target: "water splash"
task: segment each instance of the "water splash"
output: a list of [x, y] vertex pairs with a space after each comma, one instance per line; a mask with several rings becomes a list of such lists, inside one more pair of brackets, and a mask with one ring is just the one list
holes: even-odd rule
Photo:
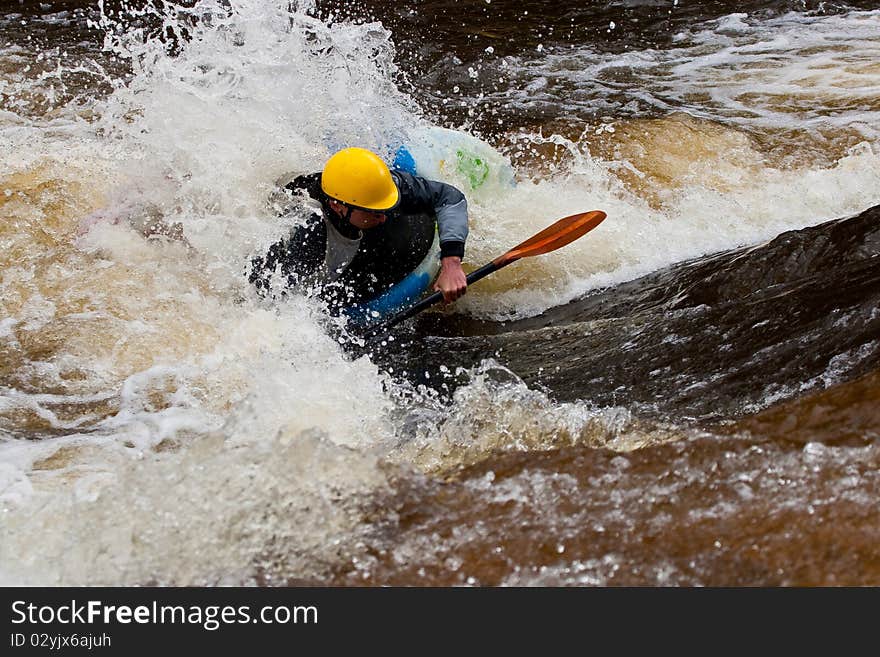
[[[251, 583], [316, 578], [365, 551], [360, 541], [394, 522], [394, 510], [381, 507], [393, 467], [439, 472], [478, 461], [492, 450], [545, 449], [560, 441], [630, 447], [670, 437], [632, 424], [621, 409], [594, 409], [587, 404], [560, 405], [516, 382], [474, 381], [449, 404], [396, 384], [365, 358], [352, 360], [329, 334], [319, 307], [295, 295], [276, 306], [257, 299], [242, 274], [250, 258], [284, 233], [293, 219], [277, 217], [266, 201], [279, 176], [317, 170], [334, 147], [354, 143], [380, 150], [427, 121], [412, 99], [398, 89], [393, 36], [378, 23], [320, 22], [310, 14], [310, 3], [199, 2], [190, 10], [148, 17], [154, 26], [122, 31], [107, 13], [96, 19], [107, 35], [105, 56], [78, 79], [61, 66], [52, 79], [28, 72], [14, 81], [15, 102], [0, 115], [0, 196], [3, 279], [0, 285], [0, 495], [6, 531], [0, 546], [0, 581], [11, 583]], [[871, 203], [878, 156], [870, 144], [827, 166], [798, 171], [768, 168], [755, 156], [721, 175], [710, 158], [699, 173], [683, 153], [680, 168], [693, 174], [688, 186], [672, 186], [654, 206], [624, 180], [610, 159], [591, 156], [589, 143], [555, 134], [573, 158], [548, 177], [522, 164], [517, 186], [485, 186], [471, 195], [472, 225], [468, 262], [486, 262], [562, 215], [602, 208], [610, 216], [599, 231], [549, 258], [506, 269], [472, 290], [459, 310], [498, 316], [530, 315], [583, 293], [691, 255], [754, 240]], [[627, 155], [630, 171], [652, 172], [652, 164]], [[47, 81], [69, 82], [64, 94], [49, 95]], [[126, 74], [113, 72], [114, 57], [126, 63]], [[25, 103], [28, 92], [49, 100]]]

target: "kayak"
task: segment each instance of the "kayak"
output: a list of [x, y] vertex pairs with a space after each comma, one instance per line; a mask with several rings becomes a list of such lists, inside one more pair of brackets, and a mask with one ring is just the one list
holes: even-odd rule
[[435, 232], [434, 241], [423, 260], [410, 274], [378, 296], [371, 300], [345, 308], [343, 312], [352, 324], [363, 327], [390, 318], [416, 303], [437, 278], [440, 268], [439, 247], [439, 234]]
[[393, 149], [391, 168], [432, 179], [446, 181], [460, 186], [464, 192], [493, 187], [503, 189], [515, 186], [514, 173], [509, 161], [489, 144], [467, 133], [435, 126], [431, 126], [412, 131], [397, 148]]

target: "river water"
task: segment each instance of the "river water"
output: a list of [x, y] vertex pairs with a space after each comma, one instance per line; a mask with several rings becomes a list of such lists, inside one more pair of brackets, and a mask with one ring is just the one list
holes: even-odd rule
[[[880, 123], [880, 7], [870, 2], [615, 0], [607, 2], [345, 2], [192, 1], [178, 5], [155, 2], [3, 2], [0, 6], [0, 581], [3, 585], [257, 584], [561, 586], [880, 585], [880, 396], [880, 210]], [[561, 217], [598, 208], [609, 216], [597, 229], [555, 253], [520, 261], [475, 284], [454, 307], [428, 311], [379, 345], [349, 335], [310, 298], [260, 299], [246, 281], [246, 264], [294, 225], [272, 202], [275, 180], [318, 169], [339, 144], [358, 144], [385, 153], [434, 138], [456, 141], [435, 172], [467, 193], [471, 214], [466, 269], [482, 265]]]

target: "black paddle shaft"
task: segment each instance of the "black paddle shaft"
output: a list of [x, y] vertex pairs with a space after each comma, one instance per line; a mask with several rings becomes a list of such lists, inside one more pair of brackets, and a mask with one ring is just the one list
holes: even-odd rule
[[[381, 329], [387, 329], [417, 314], [427, 308], [442, 300], [443, 297], [442, 292], [436, 292], [423, 299], [404, 311], [396, 315], [386, 322], [381, 325]], [[500, 269], [501, 267], [515, 260], [510, 260], [500, 265], [493, 261], [474, 271], [467, 275], [467, 281], [469, 285]]]

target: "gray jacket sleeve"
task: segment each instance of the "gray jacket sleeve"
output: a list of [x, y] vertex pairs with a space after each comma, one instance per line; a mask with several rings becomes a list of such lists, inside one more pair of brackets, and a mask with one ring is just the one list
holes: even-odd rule
[[468, 212], [466, 198], [460, 190], [451, 185], [402, 172], [396, 171], [391, 173], [401, 194], [400, 204], [394, 211], [403, 213], [424, 212], [433, 212], [437, 218], [441, 250], [441, 257], [456, 256], [463, 258], [465, 244], [468, 234]]

